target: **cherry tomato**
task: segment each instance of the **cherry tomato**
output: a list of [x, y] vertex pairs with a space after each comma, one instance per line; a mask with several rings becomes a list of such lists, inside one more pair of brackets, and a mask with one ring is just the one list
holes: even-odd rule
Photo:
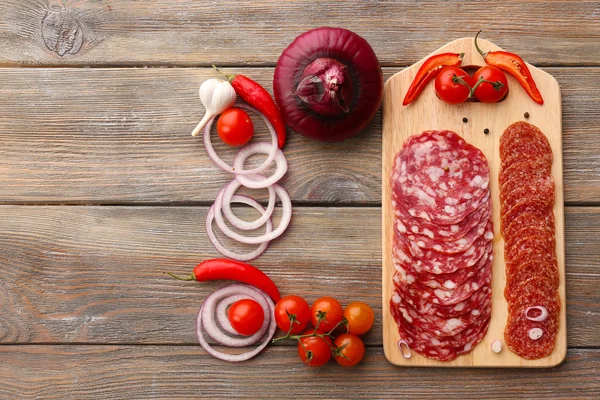
[[[332, 357], [332, 347], [333, 347], [331, 339], [327, 336], [323, 338], [314, 336], [299, 339], [298, 344], [298, 353], [303, 362], [310, 366], [320, 366], [326, 363]], [[313, 332], [312, 330], [308, 330], [303, 334], [309, 334]], [[323, 334], [323, 331], [317, 331], [317, 333]]]
[[481, 83], [475, 88], [474, 95], [480, 102], [489, 103], [499, 102], [508, 92], [508, 82], [504, 73], [496, 67], [488, 65], [480, 68], [475, 73], [472, 79], [474, 85], [481, 77], [486, 81]]
[[314, 302], [311, 308], [311, 321], [314, 327], [317, 325], [318, 318], [317, 315], [320, 311], [325, 313], [325, 318], [320, 323], [318, 329], [328, 332], [341, 322], [343, 317], [343, 310], [339, 302], [335, 299], [331, 297], [322, 297]]
[[252, 137], [254, 133], [254, 129], [252, 121], [249, 116], [244, 110], [237, 108], [230, 108], [221, 114], [217, 122], [217, 133], [226, 144], [233, 146], [240, 146], [247, 143]]
[[310, 319], [310, 308], [307, 302], [302, 297], [290, 295], [282, 298], [276, 304], [274, 312], [277, 325], [283, 331], [288, 332], [290, 328], [290, 317], [288, 313], [295, 316], [295, 321], [291, 333], [296, 334], [305, 329]]
[[228, 315], [228, 319], [234, 329], [241, 335], [250, 336], [256, 333], [261, 327], [265, 318], [263, 309], [258, 302], [251, 299], [243, 299], [237, 301], [230, 306], [227, 315]]
[[335, 339], [334, 343], [336, 347], [341, 355], [336, 355], [335, 359], [337, 363], [343, 366], [353, 366], [359, 363], [364, 358], [365, 348], [363, 341], [358, 336], [351, 334], [341, 334]]
[[[457, 67], [445, 67], [437, 76], [435, 82], [435, 90], [438, 97], [445, 102], [452, 104], [458, 104], [464, 102], [468, 97], [470, 93], [470, 87], [473, 86], [471, 78], [465, 71]], [[457, 81], [458, 78], [462, 79], [468, 86]]]
[[362, 302], [351, 302], [344, 310], [343, 315], [348, 322], [348, 332], [355, 335], [360, 335], [365, 333], [371, 329], [374, 321], [374, 312], [368, 305]]

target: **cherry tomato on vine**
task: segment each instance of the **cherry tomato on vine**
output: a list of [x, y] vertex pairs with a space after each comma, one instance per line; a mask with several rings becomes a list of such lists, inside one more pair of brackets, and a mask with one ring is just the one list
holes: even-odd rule
[[474, 95], [480, 102], [489, 103], [499, 102], [508, 93], [508, 82], [504, 73], [496, 67], [490, 65], [479, 68], [472, 77], [472, 83], [477, 83], [480, 78], [484, 80], [475, 88]]
[[319, 311], [325, 313], [325, 318], [321, 320], [318, 329], [327, 332], [333, 329], [336, 325], [342, 321], [343, 315], [343, 310], [339, 302], [335, 299], [331, 297], [323, 297], [313, 302], [311, 309], [311, 323], [316, 327], [318, 320]]
[[278, 327], [285, 332], [288, 332], [290, 328], [290, 317], [293, 316], [295, 322], [291, 331], [292, 335], [299, 333], [306, 328], [311, 317], [311, 312], [308, 304], [302, 297], [290, 295], [282, 298], [277, 302], [274, 313], [276, 321]]
[[374, 312], [368, 305], [362, 302], [351, 302], [344, 310], [343, 315], [348, 322], [348, 332], [355, 335], [362, 335], [371, 329], [374, 321]]
[[340, 354], [335, 356], [335, 359], [337, 363], [343, 366], [353, 366], [359, 363], [364, 358], [365, 348], [363, 341], [358, 336], [351, 334], [341, 334], [335, 339], [334, 343]]
[[[330, 338], [326, 336], [322, 338], [315, 336], [308, 337], [299, 339], [298, 344], [298, 353], [303, 362], [310, 366], [320, 366], [326, 363], [332, 357], [332, 342]], [[303, 334], [309, 334], [313, 333], [313, 330], [308, 330]], [[325, 332], [317, 331], [316, 334], [322, 334]]]
[[468, 73], [457, 67], [445, 67], [437, 76], [435, 82], [435, 90], [438, 97], [445, 102], [452, 104], [458, 104], [464, 102], [469, 96], [472, 85], [472, 80]]
[[261, 327], [264, 321], [264, 312], [259, 303], [251, 299], [243, 299], [237, 301], [230, 306], [227, 313], [228, 319], [235, 331], [244, 336], [250, 336], [256, 333]]
[[226, 144], [233, 146], [240, 146], [247, 143], [252, 137], [254, 133], [253, 123], [248, 114], [243, 109], [233, 107], [227, 110], [221, 114], [217, 122], [217, 133]]

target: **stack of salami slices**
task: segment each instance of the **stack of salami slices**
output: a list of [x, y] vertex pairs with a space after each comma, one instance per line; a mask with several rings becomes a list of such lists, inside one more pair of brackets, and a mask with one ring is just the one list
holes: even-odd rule
[[558, 291], [559, 275], [556, 253], [555, 227], [553, 210], [554, 202], [554, 183], [551, 173], [553, 154], [547, 138], [537, 127], [525, 122], [518, 122], [509, 126], [500, 138], [501, 171], [499, 175], [501, 210], [501, 229], [505, 242], [506, 279], [505, 294], [508, 304], [508, 319], [505, 331], [505, 340], [510, 350], [525, 359], [537, 359], [549, 355], [554, 347], [559, 326], [560, 300]]
[[390, 302], [391, 312], [398, 326], [400, 335], [411, 349], [429, 358], [448, 361], [470, 351], [486, 335], [491, 313], [491, 274], [493, 229], [491, 220], [492, 208], [489, 186], [489, 166], [483, 153], [454, 132], [448, 131], [427, 131], [406, 139], [402, 149], [395, 157], [391, 178], [392, 200], [395, 216], [392, 260], [395, 268], [394, 283], [395, 290]]

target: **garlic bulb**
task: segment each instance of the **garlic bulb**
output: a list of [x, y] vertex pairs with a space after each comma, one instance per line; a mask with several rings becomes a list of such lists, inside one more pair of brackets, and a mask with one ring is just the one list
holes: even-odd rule
[[196, 126], [192, 132], [192, 136], [198, 136], [210, 119], [214, 118], [233, 106], [236, 100], [236, 93], [231, 84], [227, 81], [216, 79], [210, 79], [203, 82], [199, 90], [200, 99], [206, 110], [206, 112], [200, 123]]

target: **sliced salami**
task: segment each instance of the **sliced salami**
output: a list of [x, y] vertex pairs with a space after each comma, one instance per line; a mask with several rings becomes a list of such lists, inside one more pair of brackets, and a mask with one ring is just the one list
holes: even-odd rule
[[394, 237], [394, 241], [398, 246], [399, 256], [402, 251], [405, 257], [401, 257], [412, 263], [413, 267], [416, 271], [437, 274], [453, 273], [460, 268], [465, 268], [474, 266], [484, 254], [486, 250], [486, 244], [493, 239], [493, 227], [491, 222], [487, 222], [485, 233], [481, 236], [464, 252], [455, 254], [446, 254], [431, 250], [423, 249], [403, 235], [396, 232]]
[[515, 230], [513, 234], [507, 237], [505, 241], [505, 248], [509, 252], [515, 245], [518, 242], [523, 238], [531, 236], [543, 236], [548, 238], [549, 240], [553, 240], [554, 236], [554, 231], [549, 227], [542, 224], [537, 225], [522, 225], [519, 229], [515, 228]]
[[543, 201], [544, 206], [548, 206], [554, 204], [554, 198], [555, 188], [554, 181], [551, 175], [543, 175], [545, 176], [531, 177], [524, 182], [528, 182], [525, 186], [522, 182], [517, 182], [513, 180], [506, 183], [502, 188], [500, 195], [501, 206], [503, 209], [503, 213], [509, 209], [517, 203], [519, 199], [526, 197], [536, 197]]
[[523, 289], [524, 282], [539, 281], [546, 285], [548, 290], [557, 289], [559, 284], [559, 272], [555, 261], [539, 260], [530, 260], [530, 261], [513, 266], [511, 271], [507, 274], [504, 294], [506, 299], [510, 304], [524, 294]]
[[405, 143], [403, 148], [395, 157], [391, 182], [392, 189], [395, 195], [394, 199], [414, 217], [421, 218], [440, 225], [453, 225], [463, 220], [476, 209], [481, 199], [487, 194], [489, 185], [489, 169], [486, 158], [481, 151], [465, 142], [459, 135], [450, 131], [429, 131], [409, 138]]
[[555, 242], [554, 237], [536, 235], [521, 238], [509, 249], [505, 249], [505, 259], [507, 266], [507, 271], [511, 272], [514, 270], [513, 265], [517, 265], [532, 260], [539, 260], [556, 261]]
[[[509, 317], [504, 334], [507, 345], [511, 351], [525, 359], [538, 359], [549, 355], [554, 348], [559, 327], [560, 305], [560, 298], [552, 283], [544, 278], [531, 278], [518, 288], [520, 294], [518, 298], [509, 305]], [[530, 314], [528, 319], [527, 310], [531, 307], [543, 307], [547, 313], [546, 319], [541, 321], [535, 320], [534, 316]]]
[[469, 298], [473, 293], [491, 282], [491, 262], [486, 262], [483, 267], [472, 276], [453, 289], [433, 289], [422, 284], [401, 265], [395, 266], [397, 273], [393, 279], [402, 297], [421, 312], [423, 312], [433, 305], [437, 305], [448, 306], [457, 304]]
[[552, 232], [554, 232], [554, 215], [551, 209], [528, 206], [525, 205], [514, 209], [507, 213], [501, 224], [501, 230], [505, 240], [509, 239], [514, 241], [518, 231], [525, 227], [535, 226], [546, 228]]
[[453, 289], [457, 287], [465, 281], [477, 273], [484, 265], [484, 263], [493, 261], [493, 244], [490, 240], [487, 245], [484, 255], [480, 259], [473, 267], [467, 268], [458, 268], [455, 272], [446, 274], [433, 274], [417, 271], [413, 268], [411, 264], [406, 265], [407, 271], [414, 275], [422, 284], [434, 289]]
[[501, 137], [499, 150], [503, 168], [512, 165], [515, 159], [519, 161], [536, 159], [543, 161], [548, 165], [552, 165], [553, 154], [548, 140], [544, 134], [536, 127], [528, 123], [519, 121], [509, 126]]
[[[489, 210], [491, 203], [489, 191], [478, 205], [477, 209], [467, 216], [461, 221], [455, 224], [449, 225], [441, 225], [430, 222], [423, 218], [413, 217], [409, 211], [402, 207], [394, 199], [392, 202], [396, 218], [399, 223], [398, 227], [401, 232], [421, 235], [437, 243], [449, 241], [451, 242], [460, 240], [477, 226], [485, 225], [490, 217], [485, 217]], [[416, 209], [411, 210], [416, 215]], [[406, 232], [401, 231], [406, 228]]]
[[509, 181], [513, 181], [522, 185], [530, 179], [539, 176], [546, 176], [550, 173], [551, 169], [545, 161], [533, 159], [535, 160], [521, 160], [513, 163], [500, 171], [499, 176], [499, 183], [502, 190]]

